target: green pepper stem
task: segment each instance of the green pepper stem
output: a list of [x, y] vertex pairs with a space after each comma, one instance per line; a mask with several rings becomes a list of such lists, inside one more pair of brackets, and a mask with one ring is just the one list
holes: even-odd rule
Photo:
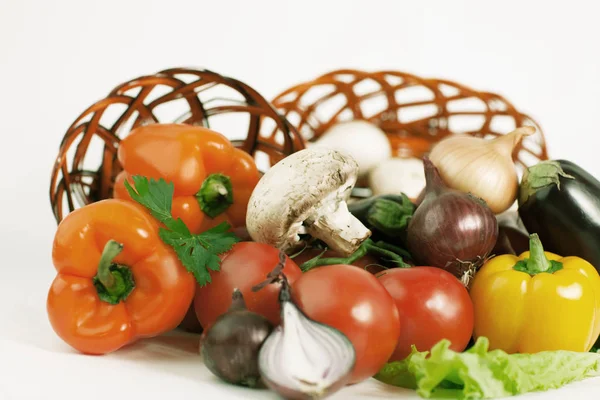
[[543, 247], [538, 235], [535, 233], [530, 235], [529, 245], [530, 247], [530, 257], [528, 258], [527, 265], [528, 270], [534, 273], [546, 272], [550, 268], [550, 264], [549, 260], [545, 256]]
[[515, 270], [527, 273], [533, 276], [540, 273], [553, 273], [563, 268], [562, 263], [554, 260], [549, 260], [546, 256], [541, 242], [538, 235], [535, 233], [530, 235], [529, 245], [530, 247], [530, 254], [529, 258], [517, 262], [513, 268]]
[[120, 254], [123, 248], [123, 244], [117, 242], [111, 239], [106, 244], [103, 250], [98, 266], [97, 274], [96, 276], [98, 280], [109, 293], [116, 287], [116, 280], [110, 268], [113, 264], [113, 259], [119, 254]]
[[214, 218], [223, 212], [233, 204], [233, 190], [230, 178], [225, 175], [216, 173], [208, 176], [204, 181], [199, 191], [196, 195], [201, 209], [205, 214], [212, 218]]
[[325, 251], [312, 259], [307, 261], [301, 265], [301, 270], [305, 272], [316, 267], [328, 265], [343, 264], [351, 264], [367, 254], [373, 254], [395, 264], [399, 267], [404, 268], [410, 267], [410, 265], [406, 264], [401, 256], [392, 250], [384, 248], [380, 243], [375, 243], [370, 239], [366, 239], [361, 245], [353, 254], [348, 257], [337, 257], [321, 258]]
[[100, 299], [111, 304], [118, 304], [120, 301], [125, 300], [135, 287], [131, 271], [127, 266], [116, 264], [113, 259], [123, 250], [123, 244], [117, 242], [111, 239], [106, 244], [103, 250], [98, 266], [97, 273], [93, 280]]

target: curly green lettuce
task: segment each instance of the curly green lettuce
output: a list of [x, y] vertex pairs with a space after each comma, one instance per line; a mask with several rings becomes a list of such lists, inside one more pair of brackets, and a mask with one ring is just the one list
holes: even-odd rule
[[600, 353], [585, 353], [565, 351], [550, 351], [533, 354], [509, 354], [500, 350], [488, 351], [489, 343], [487, 338], [480, 337], [472, 347], [463, 353], [458, 353], [449, 349], [450, 341], [444, 340], [435, 345], [430, 352], [418, 352], [413, 346], [413, 351], [405, 360], [390, 363], [384, 366], [374, 378], [385, 383], [397, 386], [416, 390], [419, 395], [426, 398], [487, 399], [504, 397], [536, 391], [542, 391], [560, 387], [571, 382], [594, 376], [600, 375]]

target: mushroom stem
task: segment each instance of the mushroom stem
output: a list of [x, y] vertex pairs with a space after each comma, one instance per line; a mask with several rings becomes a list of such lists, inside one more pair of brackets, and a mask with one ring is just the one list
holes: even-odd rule
[[304, 222], [308, 234], [325, 242], [329, 247], [343, 256], [347, 257], [354, 253], [365, 240], [370, 237], [371, 231], [367, 228], [356, 218], [349, 211], [346, 203], [344, 201], [333, 204], [334, 210], [331, 203], [316, 209], [314, 215], [318, 216], [314, 220], [308, 219]]

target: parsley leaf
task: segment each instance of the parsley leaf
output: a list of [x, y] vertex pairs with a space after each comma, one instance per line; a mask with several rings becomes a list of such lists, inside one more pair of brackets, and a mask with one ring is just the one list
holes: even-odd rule
[[187, 270], [193, 274], [199, 284], [203, 286], [212, 281], [208, 270], [219, 271], [221, 260], [218, 255], [230, 250], [232, 246], [241, 240], [228, 230], [232, 227], [225, 222], [200, 234], [192, 234], [181, 219], [174, 219], [171, 213], [172, 200], [174, 191], [174, 185], [162, 179], [156, 180], [147, 178], [143, 176], [132, 176], [134, 188], [125, 180], [125, 186], [133, 200], [147, 208], [155, 218], [165, 225], [159, 229], [159, 235], [162, 241], [174, 249], [178, 257]]
[[172, 201], [174, 190], [174, 184], [168, 183], [162, 178], [157, 181], [153, 179], [148, 180], [146, 177], [136, 175], [131, 177], [134, 183], [135, 192], [127, 180], [124, 181], [125, 186], [133, 200], [147, 208], [157, 220], [164, 223], [173, 219], [171, 213]]

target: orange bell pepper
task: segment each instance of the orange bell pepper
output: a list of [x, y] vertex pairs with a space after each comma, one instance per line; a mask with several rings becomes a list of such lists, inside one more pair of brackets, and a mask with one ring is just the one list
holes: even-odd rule
[[102, 354], [114, 351], [138, 338], [155, 336], [175, 328], [183, 319], [193, 299], [196, 281], [181, 263], [173, 249], [162, 242], [158, 235], [159, 225], [143, 207], [130, 201], [109, 199], [88, 205], [72, 212], [60, 223], [54, 238], [52, 256], [54, 265], [58, 273], [52, 284], [47, 297], [47, 312], [51, 325], [60, 338], [79, 351], [90, 354]]
[[228, 222], [233, 228], [245, 226], [246, 211], [249, 198], [260, 177], [253, 158], [243, 151], [234, 147], [225, 136], [206, 128], [180, 124], [151, 124], [134, 129], [120, 144], [117, 157], [124, 169], [116, 178], [113, 196], [116, 198], [129, 199], [129, 195], [124, 185], [125, 180], [132, 184], [130, 177], [136, 175], [157, 179], [161, 178], [173, 183], [175, 189], [172, 210], [173, 217], [182, 219], [192, 233], [200, 233], [223, 222]]

